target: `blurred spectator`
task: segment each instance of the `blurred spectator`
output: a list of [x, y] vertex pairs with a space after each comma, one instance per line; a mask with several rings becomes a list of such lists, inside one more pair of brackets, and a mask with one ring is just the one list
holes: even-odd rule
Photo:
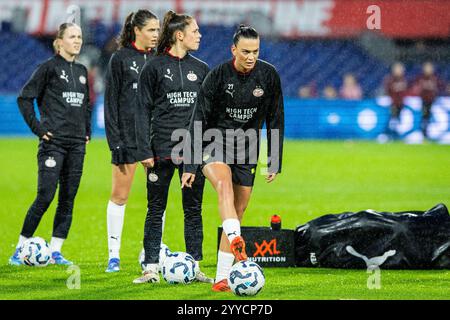
[[99, 49], [93, 45], [86, 45], [81, 53], [78, 58], [78, 61], [84, 65], [85, 65], [88, 70], [88, 78], [89, 90], [90, 104], [94, 107], [99, 93], [98, 88], [97, 82], [102, 81], [102, 77], [98, 72], [97, 60], [98, 61], [101, 54]]
[[345, 74], [343, 80], [343, 84], [340, 90], [340, 96], [344, 99], [354, 100], [358, 100], [362, 98], [362, 90], [356, 79], [353, 74], [347, 73], [349, 74]]
[[444, 90], [445, 86], [444, 82], [435, 75], [435, 71], [433, 63], [429, 62], [425, 62], [422, 67], [422, 73], [415, 81], [415, 88], [418, 94], [422, 100], [422, 112], [421, 127], [424, 137], [428, 136], [427, 130], [431, 115], [431, 108], [434, 101], [440, 92]]
[[334, 99], [336, 99], [338, 96], [337, 90], [331, 85], [328, 85], [323, 89], [322, 94], [323, 98], [331, 100]]
[[299, 97], [302, 98], [313, 98], [317, 97], [317, 88], [315, 83], [313, 82], [312, 82], [307, 85], [299, 87], [298, 94]]
[[397, 126], [399, 122], [399, 117], [404, 104], [403, 105], [403, 100], [407, 92], [408, 88], [408, 83], [405, 77], [405, 69], [403, 64], [399, 62], [392, 64], [391, 70], [391, 74], [386, 77], [384, 81], [384, 85], [385, 91], [391, 98], [390, 119], [386, 128], [385, 133], [389, 135], [390, 138], [396, 138], [397, 132]]
[[99, 58], [98, 64], [100, 68], [102, 74], [103, 76], [106, 72], [109, 61], [113, 53], [118, 50], [117, 36], [114, 36], [109, 39], [106, 44], [103, 48], [101, 52], [101, 56]]

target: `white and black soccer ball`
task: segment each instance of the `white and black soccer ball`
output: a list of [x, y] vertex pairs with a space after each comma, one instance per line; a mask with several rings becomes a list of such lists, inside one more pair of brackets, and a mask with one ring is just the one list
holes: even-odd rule
[[26, 239], [19, 249], [19, 258], [23, 264], [30, 266], [43, 267], [47, 266], [51, 258], [51, 251], [49, 245], [43, 238], [37, 237]]
[[[161, 244], [159, 255], [159, 266], [160, 272], [162, 269], [162, 265], [167, 256], [171, 254], [171, 252], [167, 245], [163, 244]], [[140, 267], [141, 265], [142, 271], [144, 268], [144, 266], [143, 266], [145, 258], [145, 249], [143, 248], [140, 253], [138, 259]]]
[[165, 259], [162, 265], [162, 275], [165, 281], [166, 281], [170, 284], [188, 284], [194, 281], [199, 270], [193, 257], [185, 252], [171, 252]]
[[262, 269], [257, 263], [248, 261], [240, 261], [235, 264], [231, 269], [228, 279], [228, 283], [233, 293], [239, 296], [253, 296], [259, 293], [264, 286], [265, 282], [265, 277]]

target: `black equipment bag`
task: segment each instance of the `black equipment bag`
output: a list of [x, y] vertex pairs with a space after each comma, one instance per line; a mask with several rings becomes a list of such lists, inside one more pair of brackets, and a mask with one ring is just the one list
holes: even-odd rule
[[[241, 229], [241, 233], [246, 243], [246, 251], [249, 260], [255, 262], [262, 267], [295, 267], [294, 234], [294, 230], [283, 229], [279, 230], [273, 230], [268, 227], [247, 227], [243, 226]], [[218, 235], [217, 250], [219, 247], [222, 231], [222, 227], [218, 227]]]
[[356, 213], [350, 212], [322, 216], [296, 228], [295, 233], [295, 239], [296, 265], [302, 267], [355, 268], [355, 269], [381, 267], [385, 269], [450, 269], [450, 216], [445, 204], [439, 204], [426, 212], [420, 211], [399, 212], [395, 213], [387, 212], [378, 212], [371, 210], [361, 211]]

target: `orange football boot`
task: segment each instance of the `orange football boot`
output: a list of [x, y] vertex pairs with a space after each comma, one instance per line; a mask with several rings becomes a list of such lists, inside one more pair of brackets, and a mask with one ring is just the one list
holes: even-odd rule
[[240, 236], [236, 236], [233, 240], [230, 245], [230, 248], [237, 261], [244, 261], [248, 259], [245, 249], [245, 243], [244, 239]]
[[229, 286], [228, 287], [228, 283], [227, 279], [224, 279], [218, 282], [213, 284], [212, 289], [212, 291], [219, 292], [230, 292], [231, 290]]

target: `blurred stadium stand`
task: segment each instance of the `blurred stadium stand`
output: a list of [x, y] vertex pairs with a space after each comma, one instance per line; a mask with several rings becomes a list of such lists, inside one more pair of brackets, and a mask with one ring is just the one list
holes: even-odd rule
[[[450, 83], [450, 43], [448, 39], [433, 40], [429, 38], [423, 39], [412, 38], [403, 41], [375, 33], [361, 32], [348, 37], [336, 36], [298, 36], [282, 37], [271, 34], [262, 37], [261, 48], [261, 58], [275, 65], [281, 76], [284, 93], [287, 99], [287, 115], [294, 109], [293, 117], [287, 121], [295, 120], [301, 122], [304, 117], [312, 114], [309, 110], [320, 107], [326, 113], [309, 117], [307, 121], [314, 121], [322, 116], [330, 127], [319, 135], [314, 129], [318, 127], [317, 122], [305, 123], [287, 123], [292, 129], [287, 130], [289, 137], [318, 138], [373, 138], [382, 131], [388, 115], [388, 105], [378, 106], [375, 98], [383, 95], [383, 79], [389, 73], [392, 62], [400, 58], [406, 64], [406, 78], [411, 81], [421, 72], [421, 63], [430, 58], [435, 62], [436, 72], [443, 81]], [[28, 132], [18, 113], [13, 108], [11, 97], [15, 96], [38, 65], [52, 55], [51, 44], [54, 35], [47, 33], [18, 32], [18, 25], [3, 19], [0, 34], [0, 96], [0, 101], [4, 109], [9, 108], [11, 114], [0, 121], [0, 134], [10, 133], [23, 134]], [[212, 68], [231, 57], [230, 46], [235, 27], [234, 23], [222, 25], [200, 23], [202, 38], [200, 49], [194, 55], [207, 62]], [[102, 53], [90, 60], [90, 66], [98, 66], [102, 75], [112, 50], [111, 44], [121, 29], [121, 23], [116, 22], [108, 24], [98, 19], [85, 20], [83, 28], [85, 41], [83, 50], [89, 55], [93, 48]], [[297, 100], [300, 87], [313, 85], [319, 99], [323, 90], [327, 85], [337, 89], [341, 86], [343, 76], [348, 73], [353, 73], [362, 88], [364, 100], [358, 101], [307, 99]], [[379, 118], [378, 124], [370, 134], [363, 134], [357, 130], [340, 132], [336, 125], [343, 122], [335, 119], [346, 119], [354, 125], [359, 111], [369, 104]], [[344, 4], [348, 6], [352, 1], [342, 2], [335, 0], [335, 7]], [[22, 121], [15, 131], [10, 122]], [[450, 114], [450, 109], [445, 101], [443, 108]], [[344, 116], [343, 110], [347, 110], [349, 117]], [[297, 108], [304, 108], [299, 114]]]
[[[353, 72], [362, 87], [365, 97], [375, 97], [384, 78], [389, 72], [389, 65], [371, 55], [353, 39], [313, 39], [300, 41], [296, 40], [278, 40], [262, 39], [261, 50], [261, 58], [275, 65], [281, 75], [285, 96], [296, 97], [299, 87], [314, 83], [320, 93], [327, 84], [339, 89], [344, 74]], [[0, 92], [11, 93], [19, 91], [38, 64], [52, 55], [48, 42], [40, 41], [35, 37], [22, 33], [0, 32], [0, 42], [8, 45], [0, 45], [0, 54], [2, 58], [0, 62]], [[206, 26], [201, 28], [202, 36], [202, 45], [195, 55], [213, 67], [231, 57], [230, 48], [234, 28], [215, 26]], [[116, 23], [112, 29], [100, 23], [95, 23], [91, 31], [95, 36], [91, 42], [101, 49], [106, 46], [109, 40], [118, 34], [121, 26]], [[411, 63], [407, 65], [407, 78], [412, 79], [421, 72], [421, 61], [417, 63]], [[450, 81], [450, 64], [437, 64], [437, 70], [440, 76], [446, 81]]]
[[0, 60], [0, 93], [17, 93], [25, 83], [32, 73], [40, 63], [48, 58], [52, 55], [52, 51], [44, 46], [39, 40], [26, 34], [19, 34], [7, 32], [0, 32], [0, 56], [2, 57]]

